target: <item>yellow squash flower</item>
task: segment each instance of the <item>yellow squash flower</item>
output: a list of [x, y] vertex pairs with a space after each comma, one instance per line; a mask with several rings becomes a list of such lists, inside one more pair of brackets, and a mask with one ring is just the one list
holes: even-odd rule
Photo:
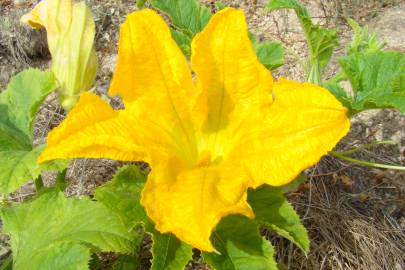
[[86, 6], [85, 2], [75, 3], [71, 0], [43, 0], [29, 13], [23, 16], [21, 20], [34, 28], [45, 28], [47, 31], [48, 46], [52, 56], [52, 69], [60, 86], [60, 96], [63, 107], [68, 110], [76, 103], [81, 93], [85, 91], [89, 90], [95, 79], [97, 68], [97, 58], [94, 46], [95, 26], [90, 9]]
[[314, 164], [335, 145], [347, 132], [350, 125], [345, 109], [327, 90], [312, 84], [281, 80], [274, 84], [270, 72], [259, 63], [251, 44], [243, 11], [227, 8], [213, 16], [204, 30], [195, 37], [192, 43], [191, 67], [195, 74], [194, 82], [188, 63], [172, 38], [170, 31], [161, 17], [153, 11], [147, 9], [130, 14], [121, 28], [117, 66], [109, 94], [123, 96], [125, 110], [114, 110], [98, 96], [88, 93], [83, 94], [64, 122], [50, 133], [47, 147], [40, 158], [40, 162], [60, 158], [106, 158], [129, 161], [134, 160], [144, 160], [149, 163], [152, 169], [142, 194], [141, 203], [159, 231], [173, 233], [180, 239], [203, 251], [214, 251], [209, 235], [222, 217], [232, 214], [241, 214], [251, 218], [255, 216], [247, 202], [247, 189], [265, 184], [276, 186], [284, 185], [292, 180], [304, 169]]

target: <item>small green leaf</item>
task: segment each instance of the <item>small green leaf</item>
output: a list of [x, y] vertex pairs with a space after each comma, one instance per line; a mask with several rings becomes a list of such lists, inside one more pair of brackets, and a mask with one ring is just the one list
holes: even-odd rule
[[307, 232], [304, 226], [302, 225], [299, 217], [283, 195], [281, 188], [273, 188], [267, 185], [263, 185], [255, 190], [248, 190], [248, 201], [252, 208], [256, 216], [256, 220], [263, 225], [291, 241], [301, 248], [304, 252], [308, 252], [310, 243]]
[[385, 42], [381, 42], [378, 37], [376, 33], [369, 34], [368, 26], [362, 27], [355, 21], [351, 19], [348, 19], [348, 22], [354, 32], [354, 34], [351, 42], [347, 48], [347, 54], [352, 54], [361, 52], [366, 53], [375, 53], [380, 51], [386, 46]]
[[222, 219], [211, 236], [211, 241], [218, 252], [208, 253], [204, 252], [203, 255], [204, 259], [215, 269], [220, 270], [269, 270], [278, 269], [273, 257], [274, 257], [274, 250], [270, 243], [259, 235], [258, 224], [254, 221], [242, 216], [229, 216]]
[[213, 4], [215, 5], [215, 9], [218, 11], [219, 11], [225, 8], [226, 6], [225, 4], [220, 1], [217, 1]]
[[35, 69], [28, 69], [18, 74], [12, 78], [5, 91], [0, 94], [0, 104], [6, 106], [9, 120], [14, 126], [16, 128], [25, 134], [28, 138], [32, 138], [32, 127], [33, 121], [40, 106], [47, 95], [48, 95], [58, 87], [52, 73], [48, 71], [46, 72]]
[[357, 53], [341, 58], [340, 63], [344, 71], [352, 86], [354, 94], [351, 103], [352, 114], [368, 109], [383, 108], [394, 108], [399, 110], [405, 114], [405, 54], [398, 52], [379, 52], [377, 53]]
[[190, 58], [191, 54], [191, 41], [190, 37], [183, 33], [183, 32], [175, 30], [172, 29], [171, 32], [172, 32], [172, 36], [173, 38], [181, 49], [184, 55], [188, 58]]
[[136, 4], [138, 8], [142, 8], [145, 4], [147, 0], [136, 0]]
[[172, 234], [162, 234], [156, 230], [152, 230], [153, 245], [152, 250], [153, 257], [151, 270], [159, 270], [163, 269], [168, 270], [183, 270], [188, 262], [192, 257], [192, 247], [184, 243], [179, 240]]
[[269, 70], [273, 70], [283, 65], [284, 63], [284, 50], [281, 44], [276, 42], [265, 42], [258, 44], [256, 49], [256, 53], [260, 62]]
[[294, 180], [288, 184], [281, 187], [283, 193], [293, 192], [297, 191], [301, 184], [305, 183], [308, 179], [306, 175], [302, 173]]
[[14, 191], [29, 180], [35, 180], [40, 174], [42, 170], [60, 170], [67, 166], [67, 161], [54, 161], [39, 165], [35, 162], [45, 146], [38, 146], [34, 148], [32, 145], [32, 126], [37, 112], [43, 101], [49, 93], [55, 90], [57, 86], [54, 78], [51, 72], [45, 72], [34, 69], [28, 69], [18, 74], [12, 78], [6, 90], [0, 94], [0, 193], [9, 193]]
[[321, 76], [323, 72], [330, 60], [334, 49], [338, 44], [338, 39], [336, 29], [327, 29], [313, 23], [311, 18], [306, 8], [296, 0], [270, 0], [267, 7], [271, 11], [279, 9], [293, 9], [298, 17], [298, 18], [305, 33], [308, 45], [310, 55], [308, 60], [309, 64], [308, 81], [319, 83], [321, 82]]
[[212, 14], [208, 8], [201, 4], [196, 0], [150, 0], [150, 4], [155, 8], [161, 11], [170, 17], [172, 23], [175, 29], [180, 30], [191, 38], [197, 33], [201, 31], [208, 22]]
[[4, 231], [12, 237], [10, 241], [13, 257], [13, 270], [70, 269], [74, 270], [87, 269], [90, 258], [90, 248], [106, 252], [114, 252], [131, 253], [134, 247], [135, 232], [128, 230], [117, 214], [111, 211], [101, 203], [92, 201], [88, 198], [65, 198], [62, 192], [51, 190], [32, 201], [19, 204], [1, 210], [1, 214], [4, 225]]

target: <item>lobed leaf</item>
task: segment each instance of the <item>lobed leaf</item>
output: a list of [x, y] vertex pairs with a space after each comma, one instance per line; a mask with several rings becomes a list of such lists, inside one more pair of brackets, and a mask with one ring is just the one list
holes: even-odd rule
[[257, 222], [272, 230], [296, 244], [303, 252], [308, 252], [310, 243], [306, 229], [301, 223], [300, 219], [293, 208], [288, 202], [286, 198], [284, 197], [282, 188], [274, 188], [267, 185], [263, 185], [255, 190], [249, 190], [248, 195], [248, 201], [255, 213]]
[[203, 255], [204, 259], [215, 269], [220, 270], [269, 270], [278, 269], [274, 258], [274, 250], [269, 242], [259, 235], [258, 224], [254, 221], [242, 216], [229, 216], [222, 219], [211, 236], [211, 239], [217, 251], [217, 252], [210, 253], [204, 252]]
[[127, 228], [118, 215], [111, 211], [101, 203], [92, 201], [88, 198], [65, 198], [62, 192], [51, 190], [34, 200], [2, 209], [1, 214], [4, 225], [4, 231], [12, 237], [10, 241], [13, 257], [13, 270], [38, 269], [44, 270], [61, 269], [88, 269], [88, 263], [90, 259], [90, 252], [92, 248], [100, 251], [129, 253], [133, 251], [135, 234]]
[[56, 161], [38, 165], [36, 161], [44, 146], [32, 147], [32, 126], [37, 112], [39, 108], [46, 96], [57, 88], [57, 84], [54, 77], [51, 72], [46, 72], [34, 69], [28, 69], [18, 74], [12, 78], [6, 90], [0, 94], [0, 193], [9, 193], [15, 190], [29, 180], [33, 180], [38, 177], [42, 170], [58, 170], [62, 169], [66, 166], [66, 162]]
[[405, 54], [398, 52], [390, 52], [367, 53], [355, 53], [342, 58], [340, 62], [344, 72], [351, 84], [353, 89], [353, 97], [351, 97], [350, 104], [352, 110], [352, 114], [368, 109], [381, 108], [394, 108], [399, 110], [405, 114]]

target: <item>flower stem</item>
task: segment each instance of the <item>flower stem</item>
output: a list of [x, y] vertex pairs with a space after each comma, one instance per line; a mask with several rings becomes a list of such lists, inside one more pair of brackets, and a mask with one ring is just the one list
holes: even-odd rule
[[344, 154], [334, 152], [330, 152], [331, 155], [341, 159], [344, 160], [357, 164], [363, 165], [365, 166], [379, 168], [388, 169], [405, 171], [405, 167], [404, 166], [392, 165], [383, 164], [371, 162], [360, 160], [345, 156]]

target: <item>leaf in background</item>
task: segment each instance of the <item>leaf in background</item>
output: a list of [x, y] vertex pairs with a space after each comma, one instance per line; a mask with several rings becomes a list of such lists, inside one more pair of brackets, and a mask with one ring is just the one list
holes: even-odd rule
[[172, 23], [175, 29], [179, 30], [191, 38], [196, 34], [202, 30], [208, 22], [212, 14], [208, 8], [201, 4], [196, 0], [150, 0], [150, 4], [155, 8], [161, 11], [170, 17]]
[[3, 230], [12, 237], [10, 241], [13, 257], [13, 270], [65, 269], [70, 270], [88, 269], [91, 248], [105, 252], [116, 252], [129, 253], [133, 251], [135, 234], [133, 231], [129, 231], [120, 218], [101, 203], [92, 201], [88, 198], [66, 198], [62, 192], [51, 190], [32, 201], [19, 204], [0, 210], [4, 225]]
[[216, 270], [269, 270], [278, 269], [274, 258], [274, 250], [270, 243], [260, 236], [258, 225], [254, 221], [242, 216], [229, 216], [222, 219], [211, 236], [211, 239], [218, 253], [210, 253], [204, 252], [203, 255], [204, 259]]
[[174, 39], [181, 49], [184, 55], [188, 58], [190, 58], [191, 54], [191, 38], [182, 32], [177, 30], [171, 29], [173, 39]]
[[[279, 9], [293, 9], [298, 17], [298, 18], [305, 33], [309, 49], [310, 56], [309, 57], [309, 62], [311, 70], [309, 74], [310, 82], [319, 83], [311, 79], [311, 76], [316, 76], [321, 75], [331, 58], [334, 49], [338, 44], [338, 39], [336, 31], [337, 30], [324, 28], [319, 25], [313, 23], [307, 9], [296, 0], [270, 0], [267, 7], [271, 11]], [[312, 74], [317, 73], [319, 74]]]
[[142, 8], [145, 4], [147, 0], [136, 0], [136, 4], [138, 8]]
[[405, 54], [398, 52], [379, 52], [371, 54], [356, 53], [342, 58], [340, 63], [344, 71], [352, 86], [354, 94], [351, 106], [354, 113], [368, 109], [381, 108], [394, 108], [399, 110], [405, 114]]
[[277, 42], [262, 42], [264, 43], [259, 43], [256, 47], [256, 53], [260, 62], [269, 70], [273, 70], [283, 65], [284, 63], [284, 50], [281, 44]]
[[140, 269], [140, 264], [139, 260], [135, 256], [125, 255], [120, 255], [117, 261], [113, 264], [112, 269], [113, 270], [133, 270]]
[[283, 195], [281, 188], [274, 188], [267, 185], [263, 185], [255, 190], [248, 190], [248, 201], [255, 213], [257, 222], [272, 230], [296, 244], [303, 252], [308, 252], [310, 243], [306, 229], [301, 223], [300, 219], [293, 208]]
[[154, 225], [147, 216], [143, 208], [140, 204], [140, 198], [142, 189], [147, 177], [146, 173], [136, 166], [128, 166], [120, 168], [111, 181], [98, 188], [95, 193], [95, 198], [120, 216], [126, 226], [131, 228], [136, 224], [143, 223], [146, 231], [152, 235], [153, 241], [152, 252], [153, 250], [152, 270], [158, 270], [162, 269], [169, 270], [183, 269], [192, 256], [192, 248], [179, 240], [172, 234], [162, 234], [154, 229]]
[[34, 69], [28, 69], [18, 74], [12, 78], [6, 90], [0, 94], [0, 193], [9, 193], [14, 191], [29, 180], [33, 180], [39, 176], [41, 170], [58, 170], [62, 169], [66, 166], [66, 162], [58, 161], [50, 162], [39, 166], [36, 161], [44, 146], [38, 146], [34, 148], [32, 145], [32, 126], [37, 112], [40, 106], [47, 95], [56, 89], [56, 82], [51, 72], [45, 72]]
[[367, 26], [362, 27], [355, 21], [351, 19], [348, 19], [348, 22], [352, 29], [354, 33], [351, 43], [347, 47], [347, 54], [352, 54], [360, 52], [367, 53], [375, 53], [380, 51], [386, 46], [385, 42], [381, 42], [378, 37], [376, 33], [369, 34], [369, 30]]

